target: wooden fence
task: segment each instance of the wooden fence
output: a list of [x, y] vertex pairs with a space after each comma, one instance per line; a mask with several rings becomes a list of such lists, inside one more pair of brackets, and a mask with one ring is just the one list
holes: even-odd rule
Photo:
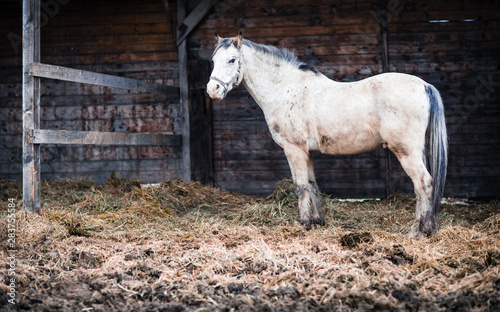
[[[23, 0], [23, 7], [23, 154], [23, 202], [24, 208], [33, 212], [40, 213], [40, 175], [41, 171], [40, 150], [40, 144], [73, 144], [112, 145], [178, 145], [182, 142], [189, 142], [189, 127], [186, 134], [183, 130], [183, 139], [180, 135], [117, 133], [112, 132], [48, 130], [40, 129], [40, 98], [41, 78], [47, 78], [87, 84], [91, 84], [115, 88], [147, 92], [169, 92], [173, 87], [132, 79], [40, 63], [41, 58], [40, 51], [40, 0]], [[190, 166], [184, 166], [184, 178], [190, 180]], [[182, 154], [189, 160], [189, 149]], [[189, 112], [189, 108], [182, 110]]]

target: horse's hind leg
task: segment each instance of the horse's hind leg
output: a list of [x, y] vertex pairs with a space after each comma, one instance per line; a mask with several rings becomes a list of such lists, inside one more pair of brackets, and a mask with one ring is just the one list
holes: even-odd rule
[[291, 171], [296, 195], [298, 199], [299, 213], [298, 221], [308, 229], [310, 229], [312, 224], [311, 213], [311, 204], [313, 193], [311, 185], [309, 182], [308, 169], [309, 154], [294, 145], [285, 146], [284, 149]]
[[324, 226], [325, 222], [323, 214], [321, 207], [321, 201], [318, 187], [316, 181], [313, 164], [312, 156], [310, 153], [308, 163], [308, 178], [312, 193], [311, 195], [312, 213], [312, 222], [319, 225]]
[[393, 150], [398, 158], [404, 170], [412, 180], [417, 201], [416, 205], [415, 218], [409, 234], [410, 237], [419, 237], [432, 234], [436, 229], [434, 214], [431, 204], [432, 188], [432, 178], [426, 168], [423, 158], [423, 152], [410, 152], [405, 149], [398, 148]]

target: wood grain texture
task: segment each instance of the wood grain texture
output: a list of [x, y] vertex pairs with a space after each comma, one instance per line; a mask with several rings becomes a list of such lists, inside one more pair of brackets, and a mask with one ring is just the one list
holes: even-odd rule
[[[404, 72], [418, 76], [435, 85], [441, 92], [444, 100], [450, 141], [450, 157], [445, 196], [494, 197], [500, 193], [499, 156], [500, 130], [497, 125], [500, 118], [500, 63], [497, 55], [500, 48], [500, 3], [490, 2], [474, 3], [460, 0], [423, 2], [410, 0], [404, 1], [386, 1], [386, 11], [381, 11], [381, 1], [295, 1], [282, 0], [273, 2], [257, 1], [240, 3], [225, 1], [215, 4], [215, 9], [201, 24], [190, 40], [190, 53], [197, 58], [210, 60], [213, 49], [213, 32], [225, 37], [235, 36], [240, 29], [244, 36], [255, 42], [293, 48], [302, 60], [314, 65], [328, 77], [338, 81], [355, 81], [386, 71]], [[272, 141], [261, 111], [242, 87], [232, 91], [225, 100], [213, 103], [215, 181], [222, 187], [247, 193], [269, 194], [277, 180], [290, 176], [287, 163], [280, 148]], [[359, 197], [385, 197], [388, 182], [393, 192], [413, 193], [412, 185], [396, 158], [385, 150], [380, 149], [373, 152], [354, 156], [315, 155], [316, 173], [321, 190], [336, 196]], [[387, 170], [391, 171], [390, 179], [385, 179], [384, 175]], [[430, 23], [442, 19], [448, 23]]]
[[47, 64], [37, 63], [36, 62], [31, 64], [30, 75], [36, 77], [53, 79], [80, 83], [89, 84], [105, 87], [117, 88], [121, 89], [155, 93], [167, 93], [174, 91], [175, 88], [164, 85], [133, 79], [99, 73]]
[[[387, 11], [381, 11], [381, 0], [356, 1], [352, 0], [274, 0], [239, 1], [219, 0], [188, 36], [188, 60], [210, 61], [213, 50], [213, 33], [233, 37], [241, 30], [244, 36], [256, 42], [294, 48], [301, 59], [314, 65], [329, 78], [346, 82], [359, 80], [385, 71], [380, 21], [387, 20], [387, 70], [414, 74], [435, 85], [443, 95], [450, 141], [449, 172], [444, 196], [479, 197], [497, 197], [500, 192], [500, 127], [500, 58], [500, 3], [493, 1], [387, 1]], [[42, 28], [41, 62], [179, 87], [178, 51], [175, 38], [169, 30], [163, 1], [147, 0], [139, 2], [122, 1], [120, 7], [112, 0], [105, 0], [94, 6], [72, 0]], [[180, 134], [182, 110], [178, 93], [151, 94], [42, 79], [40, 123], [48, 129], [137, 132], [146, 131]], [[249, 194], [268, 195], [277, 181], [291, 175], [283, 152], [271, 139], [262, 112], [244, 89], [240, 86], [223, 101], [214, 101], [211, 106], [214, 183], [224, 188]], [[384, 175], [390, 165], [392, 190], [412, 194], [412, 185], [394, 156], [386, 164], [386, 150], [380, 149], [372, 152], [353, 156], [314, 155], [320, 189], [335, 196], [346, 197], [385, 197], [387, 182]], [[1, 21], [0, 52], [0, 165], [9, 166], [8, 174], [0, 171], [0, 175], [19, 177], [21, 168], [22, 87], [21, 60], [7, 34], [21, 34], [21, 13], [18, 1], [0, 2], [0, 10], [11, 13]], [[140, 176], [152, 182], [156, 168], [158, 180], [181, 173], [181, 149], [173, 147], [99, 146], [51, 146], [41, 147], [41, 162], [64, 162], [54, 173], [49, 167], [42, 167], [42, 177], [63, 178], [65, 169], [80, 162], [113, 162], [117, 169], [121, 160], [132, 163], [136, 160], [163, 160], [180, 166], [164, 174], [160, 165], [144, 174], [131, 164], [124, 173], [128, 177]], [[89, 165], [89, 176], [102, 179], [107, 173]], [[172, 23], [177, 26], [177, 1], [171, 1]], [[195, 97], [201, 100], [204, 82], [197, 83]], [[83, 167], [78, 173], [66, 172], [67, 176], [86, 176]], [[200, 0], [188, 2], [188, 10], [196, 7]], [[187, 75], [196, 76], [196, 69], [190, 69]], [[444, 24], [430, 21], [447, 20]]]
[[81, 144], [98, 145], [104, 145], [108, 146], [113, 145], [140, 145], [144, 146], [149, 145], [155, 146], [164, 145], [171, 145], [178, 146], [181, 142], [181, 137], [178, 135], [168, 135], [144, 133], [124, 133], [89, 131], [75, 131], [57, 130], [35, 129], [30, 132], [30, 142], [33, 144], [68, 144], [77, 145]]
[[[48, 19], [41, 29], [41, 58], [35, 61], [41, 64], [53, 64], [59, 72], [69, 72], [65, 68], [76, 68], [77, 72], [69, 70], [70, 74], [103, 73], [97, 77], [119, 77], [115, 81], [127, 82], [141, 81], [133, 86], [134, 91], [115, 88], [114, 82], [108, 86], [88, 85], [42, 78], [39, 90], [40, 96], [40, 128], [51, 130], [110, 132], [113, 138], [121, 132], [131, 132], [137, 144], [144, 140], [143, 134], [154, 133], [156, 138], [180, 134], [177, 48], [174, 37], [168, 26], [164, 3], [151, 0], [136, 2], [126, 1], [117, 6], [116, 2], [105, 0], [98, 3], [71, 1], [59, 7], [59, 11]], [[133, 146], [129, 140], [113, 147], [101, 146], [62, 145], [44, 144], [40, 147], [39, 159], [42, 178], [91, 178], [102, 182], [114, 171], [120, 176], [143, 179], [143, 182], [156, 182], [180, 177], [180, 144], [164, 146]], [[0, 43], [2, 47], [0, 55], [0, 177], [22, 179], [22, 174], [22, 79], [20, 43], [8, 40], [22, 34], [20, 2], [0, 2], [0, 10], [9, 14], [2, 14]], [[169, 1], [171, 11], [176, 13], [176, 2]], [[172, 22], [176, 23], [177, 16], [173, 13]], [[160, 93], [151, 93], [158, 86]], [[173, 143], [180, 143], [177, 136]]]
[[40, 127], [40, 79], [36, 77], [31, 76], [30, 71], [32, 63], [40, 61], [40, 0], [24, 0], [22, 3], [23, 46], [22, 51], [22, 75], [23, 79], [22, 90], [22, 148], [23, 152], [22, 156], [23, 188], [23, 208], [29, 211], [40, 214], [40, 150], [40, 146], [32, 144], [30, 140], [29, 132]]

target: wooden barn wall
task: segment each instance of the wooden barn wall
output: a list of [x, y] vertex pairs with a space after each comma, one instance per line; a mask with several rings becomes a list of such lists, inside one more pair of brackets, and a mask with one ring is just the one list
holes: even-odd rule
[[[500, 57], [500, 1], [406, 1], [404, 10], [397, 14], [391, 14], [388, 26], [388, 42], [390, 70], [414, 74], [435, 85], [441, 92], [445, 105], [449, 138], [449, 165], [445, 196], [466, 197], [498, 197], [500, 193]], [[395, 188], [410, 192], [411, 186], [401, 169], [394, 171]]]
[[[84, 1], [78, 0], [42, 2], [41, 62], [51, 64], [127, 77], [174, 86], [178, 85], [177, 49], [171, 27], [167, 22], [165, 7], [163, 1], [157, 0], [133, 1]], [[180, 134], [179, 113], [179, 100], [177, 92], [166, 95], [145, 93], [52, 80], [41, 79], [41, 128], [90, 131], [170, 133]], [[42, 171], [41, 177], [46, 179], [91, 178], [97, 181], [104, 181], [114, 170], [118, 176], [149, 182], [157, 182], [179, 177], [181, 147], [163, 146], [94, 146], [42, 145], [41, 152]], [[0, 22], [1, 28], [0, 47], [0, 177], [20, 180], [22, 174], [21, 157], [21, 125], [22, 121], [21, 102], [22, 85], [21, 66], [21, 1], [0, 1]], [[174, 6], [172, 16], [176, 16]]]
[[[235, 36], [241, 29], [245, 37], [259, 43], [293, 47], [301, 59], [314, 65], [327, 76], [337, 81], [355, 81], [383, 72], [383, 58], [384, 44], [381, 27], [386, 27], [387, 34], [388, 70], [416, 75], [435, 85], [442, 93], [445, 104], [450, 140], [450, 159], [445, 196], [483, 197], [498, 196], [500, 187], [499, 129], [500, 105], [500, 83], [498, 51], [500, 46], [499, 23], [500, 16], [499, 3], [495, 1], [414, 1], [405, 0], [369, 1], [337, 1], [287, 0], [265, 1], [222, 0], [217, 3], [210, 13], [196, 29], [189, 41], [190, 58], [210, 60], [213, 49], [213, 34], [217, 31], [222, 37]], [[225, 100], [213, 102], [213, 136], [215, 180], [220, 187], [238, 192], [265, 195], [270, 193], [278, 180], [291, 176], [282, 150], [272, 141], [261, 111], [243, 87], [238, 87]], [[385, 197], [388, 191], [412, 193], [412, 186], [394, 156], [381, 149], [367, 153], [350, 156], [315, 155], [315, 169], [321, 191], [340, 197]], [[390, 170], [389, 180], [385, 175]]]

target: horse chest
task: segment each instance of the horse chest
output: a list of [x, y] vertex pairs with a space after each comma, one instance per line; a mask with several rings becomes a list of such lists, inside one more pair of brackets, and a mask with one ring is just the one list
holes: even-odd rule
[[276, 111], [270, 116], [266, 118], [270, 132], [275, 142], [282, 147], [287, 144], [293, 144], [299, 146], [305, 146], [307, 143], [307, 139], [309, 131], [308, 124], [300, 112], [293, 112], [293, 106], [299, 106], [295, 103], [291, 103], [292, 111], [288, 107], [288, 111], [284, 110], [277, 112]]

